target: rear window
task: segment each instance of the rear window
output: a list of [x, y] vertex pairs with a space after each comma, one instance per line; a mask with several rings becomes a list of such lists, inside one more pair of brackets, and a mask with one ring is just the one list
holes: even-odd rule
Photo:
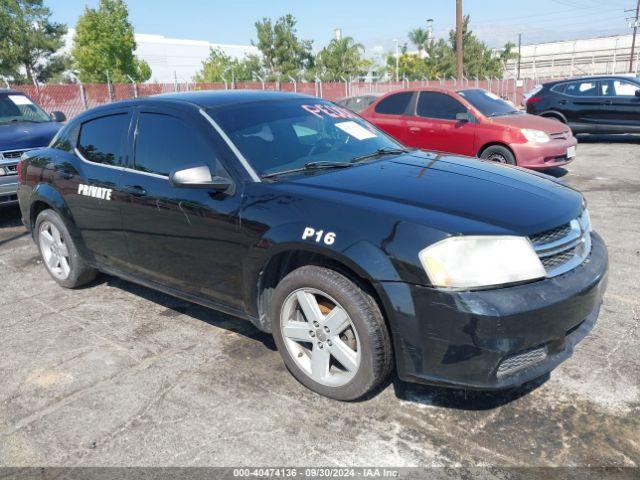
[[78, 149], [86, 159], [92, 162], [109, 165], [122, 165], [121, 152], [123, 141], [127, 134], [129, 125], [129, 115], [125, 113], [96, 118], [82, 124], [78, 142]]
[[413, 95], [413, 92], [401, 92], [387, 97], [383, 99], [376, 105], [375, 110], [376, 113], [385, 114], [404, 115], [406, 111]]
[[575, 96], [598, 96], [597, 82], [592, 80], [593, 81], [585, 81], [573, 82], [566, 85], [564, 93], [568, 95]]

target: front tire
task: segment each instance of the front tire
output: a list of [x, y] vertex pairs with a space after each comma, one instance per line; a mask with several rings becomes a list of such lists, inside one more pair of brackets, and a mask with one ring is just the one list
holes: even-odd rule
[[392, 352], [390, 336], [380, 309], [373, 298], [349, 279], [333, 270], [315, 266], [304, 266], [293, 271], [281, 280], [275, 289], [270, 308], [271, 327], [276, 344], [286, 366], [296, 379], [311, 390], [331, 398], [346, 401], [358, 399], [372, 390], [387, 378], [392, 368]]
[[512, 165], [516, 165], [516, 161], [515, 157], [511, 151], [505, 147], [498, 145], [492, 145], [483, 150], [480, 156], [480, 158], [500, 163]]
[[66, 227], [59, 214], [49, 209], [41, 212], [36, 219], [34, 231], [36, 242], [47, 271], [58, 284], [66, 288], [77, 288], [87, 283], [95, 278], [97, 272], [88, 266], [80, 256]]

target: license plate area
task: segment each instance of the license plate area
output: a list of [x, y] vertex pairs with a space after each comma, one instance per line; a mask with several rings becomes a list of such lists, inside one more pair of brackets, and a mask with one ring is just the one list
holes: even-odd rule
[[566, 152], [566, 156], [568, 159], [573, 158], [576, 156], [576, 147], [574, 146], [570, 146], [572, 147], [568, 147]]

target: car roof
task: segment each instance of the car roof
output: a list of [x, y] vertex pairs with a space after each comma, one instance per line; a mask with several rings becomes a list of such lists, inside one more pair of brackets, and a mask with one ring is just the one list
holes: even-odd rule
[[637, 83], [640, 82], [640, 78], [632, 75], [591, 75], [593, 76], [578, 77], [566, 78], [544, 83], [541, 85], [546, 86], [552, 86], [557, 84], [578, 81], [589, 81], [591, 80], [595, 81], [605, 79], [612, 79], [629, 80], [633, 81]]

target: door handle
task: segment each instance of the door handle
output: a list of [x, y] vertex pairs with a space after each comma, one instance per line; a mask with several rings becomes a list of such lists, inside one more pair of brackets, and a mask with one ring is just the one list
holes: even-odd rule
[[611, 105], [613, 104], [612, 100], [606, 100], [602, 102], [602, 105]]
[[558, 103], [564, 105], [568, 103], [568, 101], [564, 99], [562, 99], [558, 101]]
[[416, 133], [422, 131], [422, 129], [418, 127], [409, 127], [409, 131], [413, 133]]
[[146, 189], [141, 186], [137, 185], [129, 185], [131, 186], [126, 186], [124, 189], [125, 192], [133, 196], [139, 197], [148, 195]]

